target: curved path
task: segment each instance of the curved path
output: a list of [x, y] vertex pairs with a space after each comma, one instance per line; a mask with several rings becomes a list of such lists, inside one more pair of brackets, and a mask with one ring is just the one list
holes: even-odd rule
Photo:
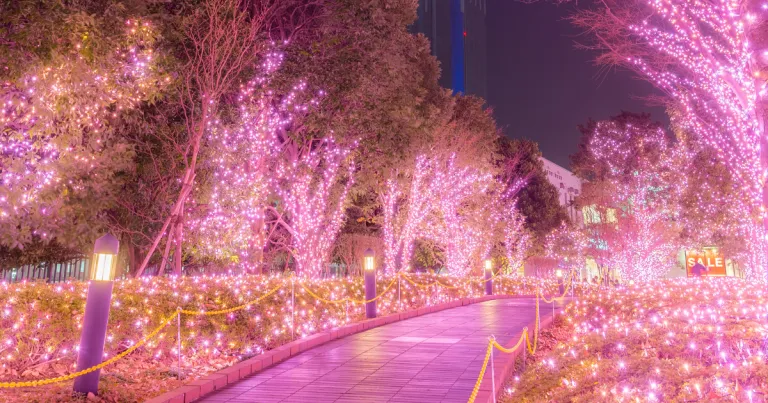
[[[200, 401], [205, 403], [286, 402], [308, 402], [315, 403], [338, 402], [467, 402], [480, 370], [490, 335], [494, 334], [501, 344], [505, 344], [519, 335], [522, 329], [534, 322], [535, 302], [532, 297], [494, 300], [445, 310], [385, 325], [329, 342], [286, 360], [205, 397]], [[541, 304], [542, 321], [552, 313], [550, 304]], [[496, 363], [507, 358], [497, 356]]]

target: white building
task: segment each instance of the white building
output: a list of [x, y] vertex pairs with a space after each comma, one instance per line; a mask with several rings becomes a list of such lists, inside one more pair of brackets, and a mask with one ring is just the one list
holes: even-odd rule
[[545, 172], [549, 181], [558, 191], [560, 204], [565, 207], [571, 222], [580, 226], [583, 225], [583, 217], [581, 211], [574, 206], [573, 201], [581, 192], [581, 180], [568, 170], [542, 157], [541, 159], [544, 165]]

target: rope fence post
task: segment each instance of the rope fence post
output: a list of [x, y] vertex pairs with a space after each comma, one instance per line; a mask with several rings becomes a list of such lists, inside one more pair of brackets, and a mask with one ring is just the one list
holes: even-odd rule
[[[571, 272], [574, 273], [571, 277], [571, 297], [573, 300], [574, 296], [574, 280], [573, 278], [575, 274], [575, 272]], [[581, 283], [581, 278], [580, 281]]]
[[527, 352], [527, 344], [529, 340], [527, 332], [525, 334], [525, 339], [526, 343], [523, 345], [522, 360], [522, 372], [524, 372], [526, 368]]
[[178, 379], [181, 380], [182, 374], [181, 376], [182, 371], [181, 364], [181, 353], [182, 355], [181, 348], [181, 311], [182, 311], [181, 307], [177, 307], [177, 330], [178, 352], [178, 372], [177, 370]]
[[[496, 395], [495, 378], [494, 359], [494, 355], [493, 350], [494, 352], [495, 348], [491, 348], [491, 354], [490, 358], [491, 364], [491, 377], [492, 393], [493, 403], [496, 403]], [[495, 336], [492, 335], [490, 338], [492, 344], [495, 340]]]
[[554, 319], [555, 316], [555, 302], [556, 298], [554, 297], [553, 296], [552, 303], [552, 313]]
[[402, 308], [401, 295], [401, 276], [402, 278], [401, 272], [398, 271], [398, 304], [399, 308]]

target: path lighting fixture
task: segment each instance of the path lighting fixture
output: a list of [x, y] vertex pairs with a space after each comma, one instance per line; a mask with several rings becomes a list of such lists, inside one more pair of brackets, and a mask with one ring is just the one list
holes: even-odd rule
[[493, 263], [492, 259], [489, 258], [484, 261], [484, 265], [485, 287], [486, 295], [493, 295]]
[[369, 248], [365, 251], [364, 256], [364, 269], [367, 271], [371, 271], [375, 269], [375, 255], [373, 250]]
[[[90, 264], [90, 280], [88, 288], [77, 363], [77, 372], [96, 366], [102, 362], [105, 338], [110, 309], [113, 284], [119, 248], [119, 241], [112, 234], [106, 234], [95, 241], [93, 254]], [[97, 394], [100, 370], [96, 370], [75, 379], [73, 388], [75, 392], [86, 394], [90, 393]]]
[[376, 312], [377, 308], [375, 299], [376, 297], [376, 278], [375, 255], [374, 251], [369, 248], [364, 253], [364, 276], [365, 298], [367, 302], [365, 304], [366, 318], [376, 318]]

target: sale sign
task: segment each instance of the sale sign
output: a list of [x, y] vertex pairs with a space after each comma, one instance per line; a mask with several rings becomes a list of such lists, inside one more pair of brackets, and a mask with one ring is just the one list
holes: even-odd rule
[[704, 248], [703, 250], [697, 251], [686, 251], [686, 269], [689, 277], [693, 276], [692, 268], [697, 262], [708, 268], [708, 270], [705, 275], [710, 276], [726, 276], [726, 266], [724, 257], [718, 248]]

